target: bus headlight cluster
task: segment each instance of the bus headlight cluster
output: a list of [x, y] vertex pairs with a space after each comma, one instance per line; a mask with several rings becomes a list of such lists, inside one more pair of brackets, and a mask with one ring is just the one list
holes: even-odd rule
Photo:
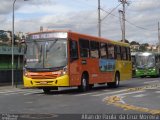
[[62, 75], [66, 75], [68, 71], [68, 69], [66, 65], [63, 69], [62, 74]]
[[26, 68], [23, 68], [23, 75], [26, 76], [28, 75], [27, 72]]
[[151, 72], [157, 71], [155, 70], [157, 69], [153, 68], [148, 70]]
[[67, 74], [68, 72], [67, 66], [65, 66], [62, 70], [58, 71], [52, 72], [52, 74], [57, 76], [58, 77], [62, 76]]

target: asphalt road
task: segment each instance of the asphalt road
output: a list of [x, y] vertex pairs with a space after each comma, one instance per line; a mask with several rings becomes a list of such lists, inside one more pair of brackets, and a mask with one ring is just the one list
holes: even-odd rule
[[[36, 89], [27, 89], [7, 87], [0, 88], [0, 113], [2, 113], [3, 117], [9, 116], [5, 114], [12, 114], [8, 117], [17, 117], [15, 116], [10, 116], [13, 114], [20, 114], [22, 118], [26, 118], [27, 120], [32, 118], [36, 118], [33, 114], [38, 114], [40, 118], [48, 119], [52, 118], [63, 119], [64, 117], [70, 119], [70, 117], [74, 118], [74, 115], [80, 119], [96, 119], [100, 118], [107, 119], [111, 116], [107, 115], [118, 114], [148, 114], [152, 115], [159, 114], [160, 116], [160, 103], [159, 105], [160, 97], [160, 78], [133, 78], [132, 80], [126, 81], [122, 81], [119, 88], [108, 88], [107, 85], [100, 85], [102, 86], [97, 85], [89, 91], [84, 93], [80, 93], [76, 88], [61, 88], [57, 91], [53, 91], [49, 94], [44, 94], [42, 90]], [[135, 116], [129, 116], [130, 119], [134, 119]], [[62, 118], [58, 114], [64, 114]], [[160, 119], [160, 117], [158, 117], [154, 119]], [[30, 114], [30, 116], [26, 115]], [[112, 116], [116, 118], [116, 116]]]

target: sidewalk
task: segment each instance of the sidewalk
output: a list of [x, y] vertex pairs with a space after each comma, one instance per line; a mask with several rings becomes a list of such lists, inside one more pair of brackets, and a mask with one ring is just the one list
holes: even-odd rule
[[12, 86], [11, 84], [0, 84], [0, 90], [7, 89], [18, 89], [16, 88], [20, 89], [24, 89], [24, 88], [23, 84], [16, 85]]

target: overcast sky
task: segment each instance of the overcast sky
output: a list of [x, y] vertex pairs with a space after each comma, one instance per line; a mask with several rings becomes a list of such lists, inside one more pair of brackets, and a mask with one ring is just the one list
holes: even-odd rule
[[[27, 0], [29, 1], [23, 0], [16, 0], [15, 7], [15, 32], [32, 32], [39, 31], [41, 25], [46, 29], [67, 29], [78, 32], [93, 35], [98, 37], [98, 0]], [[140, 43], [149, 43], [154, 44], [158, 43], [158, 21], [160, 21], [160, 0], [128, 0], [129, 5], [126, 5], [126, 39], [130, 41], [136, 41]], [[116, 41], [122, 39], [120, 20], [118, 10], [122, 10], [122, 6], [118, 0], [101, 0], [101, 5], [102, 33], [102, 37], [111, 39]], [[0, 0], [0, 29], [5, 30], [12, 30], [12, 10], [13, 0]], [[116, 8], [111, 14], [107, 14], [112, 11], [115, 7]], [[102, 19], [107, 15], [108, 15], [105, 19]]]

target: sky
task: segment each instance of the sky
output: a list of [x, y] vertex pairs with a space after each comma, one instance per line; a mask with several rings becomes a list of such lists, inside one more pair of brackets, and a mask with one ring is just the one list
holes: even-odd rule
[[[98, 36], [98, 0], [16, 0], [14, 5], [15, 11], [15, 32], [22, 32], [26, 33], [31, 32], [35, 32], [40, 30], [40, 26], [43, 26], [44, 30], [69, 30], [77, 32], [91, 35]], [[135, 41], [141, 43], [148, 43], [154, 45], [158, 43], [158, 21], [160, 21], [160, 0], [127, 0], [125, 15], [126, 17], [126, 34], [125, 38], [130, 41]], [[117, 41], [122, 40], [121, 23], [120, 16], [118, 11], [122, 9], [122, 4], [117, 0], [101, 0], [101, 18], [102, 22], [101, 23], [102, 28], [101, 29], [101, 37], [106, 38]], [[0, 0], [0, 30], [12, 30], [12, 24], [13, 2], [15, 0]]]

